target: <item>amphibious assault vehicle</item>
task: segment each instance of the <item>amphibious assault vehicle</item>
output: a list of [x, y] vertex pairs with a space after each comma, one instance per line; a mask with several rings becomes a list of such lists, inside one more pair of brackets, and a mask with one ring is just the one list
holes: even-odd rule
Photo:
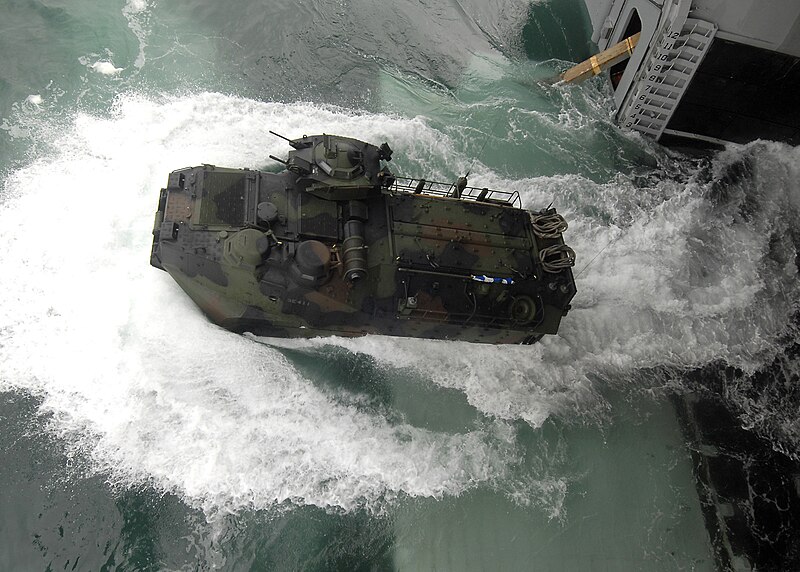
[[287, 167], [278, 173], [204, 165], [171, 172], [166, 189], [161, 190], [153, 233], [151, 264], [168, 272], [212, 321], [229, 330], [276, 337], [378, 334], [491, 343], [533, 343], [546, 334], [556, 333], [576, 291], [572, 269], [575, 253], [562, 241], [566, 221], [550, 207], [534, 212], [522, 209], [519, 194], [467, 186], [466, 176], [452, 184], [394, 176], [383, 163], [391, 160], [392, 151], [386, 142], [379, 147], [351, 138], [317, 134], [287, 141], [292, 148], [286, 161], [270, 156]]

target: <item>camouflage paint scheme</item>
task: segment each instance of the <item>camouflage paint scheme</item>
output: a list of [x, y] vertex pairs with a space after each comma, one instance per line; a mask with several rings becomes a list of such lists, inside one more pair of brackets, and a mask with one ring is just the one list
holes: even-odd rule
[[178, 170], [169, 175], [167, 188], [161, 190], [154, 230], [151, 264], [168, 272], [212, 321], [229, 330], [277, 337], [378, 334], [495, 343], [533, 343], [546, 334], [555, 334], [576, 290], [571, 266], [548, 272], [540, 259], [541, 249], [564, 244], [560, 235], [543, 238], [534, 233], [531, 217], [556, 214], [553, 208], [533, 214], [514, 206], [517, 195], [467, 187], [465, 178], [455, 185], [401, 179], [392, 175], [381, 162], [391, 160], [391, 150], [343, 137], [320, 135], [291, 140], [287, 169], [279, 174], [254, 170], [219, 168], [209, 165]]

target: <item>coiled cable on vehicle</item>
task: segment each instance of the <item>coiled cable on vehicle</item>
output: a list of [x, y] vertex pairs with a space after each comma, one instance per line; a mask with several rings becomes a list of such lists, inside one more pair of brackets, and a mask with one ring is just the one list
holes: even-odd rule
[[568, 224], [561, 214], [551, 213], [547, 214], [537, 214], [531, 213], [531, 221], [534, 233], [540, 238], [557, 238], [568, 228]]
[[545, 272], [552, 273], [557, 273], [564, 269], [574, 267], [576, 256], [574, 250], [565, 244], [560, 244], [541, 249], [539, 253], [542, 268]]

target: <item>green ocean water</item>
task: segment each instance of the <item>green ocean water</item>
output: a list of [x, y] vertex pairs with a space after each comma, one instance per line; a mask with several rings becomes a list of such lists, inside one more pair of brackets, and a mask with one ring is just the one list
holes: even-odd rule
[[[335, 1], [301, 0], [216, 2], [16, 0], [0, 5], [0, 239], [0, 429], [0, 570], [713, 570], [715, 565], [687, 450], [669, 396], [689, 391], [683, 373], [717, 362], [749, 373], [773, 361], [795, 337], [790, 318], [799, 301], [793, 237], [800, 202], [798, 149], [766, 142], [728, 150], [708, 160], [690, 159], [614, 126], [611, 90], [601, 77], [581, 86], [554, 86], [548, 79], [591, 53], [587, 18], [580, 0]], [[471, 184], [518, 191], [530, 209], [555, 204], [571, 223], [565, 239], [577, 252], [578, 295], [560, 333], [532, 347], [501, 347], [395, 338], [276, 340], [230, 334], [210, 325], [166, 274], [149, 267], [150, 232], [159, 189], [175, 168], [205, 163], [237, 167], [276, 167], [267, 155], [285, 156], [287, 149], [269, 130], [289, 136], [329, 132], [392, 145], [397, 174], [449, 180], [471, 170]], [[793, 405], [735, 384], [724, 390], [751, 430], [796, 457], [799, 432]], [[717, 196], [709, 180], [745, 157], [754, 166], [752, 179]]]

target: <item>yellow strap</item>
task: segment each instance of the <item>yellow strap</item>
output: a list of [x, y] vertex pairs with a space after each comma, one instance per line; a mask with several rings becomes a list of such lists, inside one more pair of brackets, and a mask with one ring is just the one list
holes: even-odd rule
[[590, 58], [590, 62], [592, 66], [592, 70], [594, 75], [598, 75], [602, 71], [597, 58], [595, 55]]
[[634, 47], [630, 37], [625, 40], [627, 47], [627, 52], [630, 54], [632, 54]]

